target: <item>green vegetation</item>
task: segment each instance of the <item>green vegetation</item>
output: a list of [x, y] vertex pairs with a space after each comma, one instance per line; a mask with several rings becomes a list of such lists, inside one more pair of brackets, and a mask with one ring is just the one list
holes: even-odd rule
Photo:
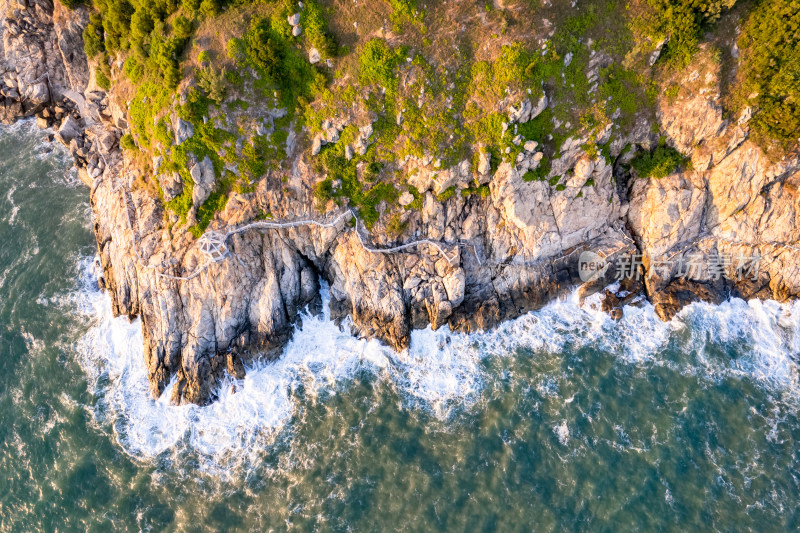
[[235, 39], [229, 45], [229, 51], [236, 60], [239, 66], [251, 66], [257, 73], [257, 86], [269, 95], [269, 90], [278, 90], [280, 104], [294, 113], [300, 102], [306, 102], [313, 98], [325, 85], [325, 79], [290, 42], [284, 34], [283, 27], [288, 25], [284, 19], [271, 19], [255, 19], [242, 40]]
[[[290, 127], [297, 128], [295, 117], [320, 91], [326, 81], [295, 44], [286, 17], [297, 10], [296, 2], [285, 0], [269, 0], [268, 16], [254, 16], [241, 38], [230, 39], [228, 55], [233, 61], [233, 68], [219, 66], [220, 61], [206, 49], [198, 53], [197, 60], [202, 67], [195, 71], [196, 89], [184, 90], [180, 106], [175, 91], [185, 72], [180, 63], [186, 58], [186, 47], [203, 18], [218, 16], [230, 2], [206, 0], [187, 0], [177, 3], [173, 0], [93, 0], [89, 24], [84, 33], [87, 56], [100, 58], [96, 78], [100, 87], [107, 88], [112, 84], [109, 57], [121, 54], [124, 60], [122, 72], [134, 87], [129, 109], [132, 135], [123, 138], [126, 151], [143, 151], [164, 157], [163, 172], [179, 172], [185, 184], [182, 194], [165, 205], [184, 221], [192, 207], [193, 182], [187, 168], [193, 160], [212, 159], [218, 184], [208, 199], [197, 211], [197, 224], [191, 229], [194, 234], [204, 231], [216, 212], [224, 207], [231, 190], [246, 192], [253, 190], [255, 182], [270, 171], [279, 168]], [[249, 102], [259, 100], [269, 107], [286, 109], [286, 116], [272, 120], [272, 131], [266, 135], [246, 135], [245, 124], [227, 121], [221, 108], [227, 106], [229, 110], [246, 110]], [[338, 50], [334, 37], [329, 33], [321, 5], [310, 0], [302, 11], [303, 36], [327, 57], [335, 55]], [[174, 108], [181, 119], [191, 124], [194, 135], [180, 145], [175, 144], [171, 115]], [[229, 105], [225, 100], [232, 90], [247, 97], [246, 101], [239, 98]], [[235, 176], [225, 167], [238, 169]], [[215, 113], [222, 117], [215, 122]]]
[[120, 145], [125, 151], [134, 152], [138, 151], [138, 148], [131, 134], [126, 134], [121, 137], [120, 141]]
[[103, 32], [102, 19], [100, 15], [96, 13], [92, 13], [89, 20], [89, 23], [83, 32], [84, 48], [87, 57], [92, 58], [105, 51], [105, 48], [103, 40]]
[[640, 13], [633, 26], [641, 29], [642, 37], [649, 39], [653, 44], [667, 39], [661, 56], [671, 65], [681, 68], [687, 65], [696, 51], [703, 28], [718, 19], [723, 12], [733, 6], [737, 0], [638, 0], [637, 8]]
[[96, 80], [97, 84], [100, 88], [105, 90], [109, 90], [111, 86], [111, 82], [108, 76], [104, 73], [102, 69], [98, 69], [96, 72]]
[[208, 67], [198, 72], [197, 81], [200, 88], [218, 105], [224, 101], [227, 90], [227, 84], [223, 70], [217, 70], [212, 67]]
[[336, 56], [339, 53], [338, 44], [335, 37], [328, 29], [327, 21], [322, 7], [316, 1], [310, 0], [304, 3], [304, 8], [301, 14], [301, 24], [304, 29], [304, 34], [313, 47], [317, 49], [323, 58], [328, 58]]
[[446, 201], [454, 197], [456, 193], [455, 187], [449, 187], [436, 196], [437, 201], [442, 202]]
[[[358, 35], [383, 35], [363, 28], [350, 9], [333, 10], [328, 2], [306, 0], [301, 10], [295, 0], [91, 0], [93, 8], [84, 35], [86, 51], [97, 67], [96, 80], [101, 87], [124, 82], [132, 135], [125, 138], [125, 151], [163, 157], [162, 172], [179, 172], [185, 185], [183, 193], [165, 206], [184, 221], [192, 210], [193, 181], [187, 167], [209, 156], [215, 170], [216, 186], [206, 202], [198, 208], [194, 234], [204, 231], [232, 192], [249, 193], [268, 175], [271, 183], [287, 182], [286, 153], [295, 138], [318, 135], [327, 120], [345, 116], [349, 125], [312, 160], [325, 176], [314, 192], [319, 207], [331, 201], [357, 209], [368, 227], [378, 220], [381, 201], [390, 206], [385, 221], [402, 233], [394, 207], [400, 191], [409, 190], [415, 199], [407, 208], [421, 210], [424, 196], [408, 184], [397, 165], [410, 155], [443, 170], [466, 161], [475, 169], [481, 149], [491, 154], [491, 171], [504, 163], [516, 165], [527, 141], [536, 141], [542, 162], [523, 179], [546, 181], [559, 191], [563, 177], [549, 175], [567, 140], [581, 138], [585, 152], [612, 163], [611, 142], [643, 116], [653, 119], [657, 83], [675, 67], [685, 64], [697, 48], [700, 34], [736, 0], [579, 0], [568, 13], [543, 6], [555, 29], [546, 41], [532, 38], [526, 21], [513, 19], [510, 10], [479, 7], [480, 25], [453, 7], [410, 0], [368, 0], [382, 3], [381, 21], [390, 6], [393, 33], [360, 41], [349, 28], [358, 22]], [[745, 63], [737, 83], [737, 105], [754, 107], [754, 134], [789, 146], [800, 127], [797, 104], [798, 78], [797, 0], [761, 1], [744, 28], [739, 42]], [[640, 176], [659, 178], [686, 163], [686, 158], [662, 143], [650, 153], [639, 154], [631, 164]], [[427, 33], [423, 20], [440, 21], [444, 12], [470, 27], [456, 36]], [[546, 93], [549, 105], [534, 118], [521, 124], [511, 120], [508, 114], [524, 100], [535, 106]], [[669, 69], [651, 68], [642, 61], [663, 38], [670, 38], [662, 56]], [[353, 155], [344, 148], [355, 143], [368, 119], [373, 128], [365, 155]], [[192, 137], [177, 145], [174, 128], [189, 128], [175, 117], [191, 124]], [[463, 197], [489, 195], [489, 187], [474, 185], [460, 191]], [[299, 13], [303, 32], [295, 36], [287, 18]], [[307, 57], [314, 46], [326, 61], [312, 65]], [[436, 197], [443, 203], [460, 192], [451, 187]], [[665, 93], [670, 100], [678, 95], [675, 83]], [[490, 40], [484, 27], [488, 21], [496, 35]], [[121, 64], [123, 76], [109, 65]], [[460, 54], [448, 56], [451, 44]]]
[[220, 191], [213, 191], [208, 198], [198, 209], [197, 216], [198, 223], [190, 228], [191, 233], [198, 238], [203, 234], [216, 213], [224, 208], [227, 202], [227, 196]]
[[484, 185], [475, 186], [466, 188], [461, 191], [462, 197], [468, 197], [476, 194], [482, 198], [487, 198], [492, 194], [488, 185], [484, 184]]
[[[314, 195], [321, 207], [329, 200], [334, 200], [342, 206], [345, 198], [349, 204], [357, 209], [367, 228], [371, 228], [378, 219], [379, 215], [377, 208], [379, 203], [384, 201], [391, 206], [396, 203], [399, 193], [392, 183], [380, 181], [379, 168], [375, 167], [374, 150], [368, 151], [366, 155], [358, 157], [348, 161], [344, 154], [344, 144], [339, 143], [322, 149], [317, 159], [318, 171], [326, 173], [328, 177], [318, 183]], [[359, 180], [358, 162], [368, 162], [363, 172]]]
[[523, 181], [545, 181], [547, 178], [551, 170], [551, 159], [543, 159], [539, 165], [536, 169], [527, 171], [523, 176]]
[[384, 88], [388, 91], [393, 93], [396, 89], [397, 77], [394, 71], [403, 55], [389, 48], [385, 41], [381, 39], [372, 39], [365, 44], [359, 57], [359, 73], [360, 81], [366, 85], [377, 85]]
[[690, 160], [673, 148], [666, 145], [663, 137], [655, 148], [651, 153], [646, 151], [639, 154], [631, 161], [631, 165], [640, 178], [649, 178], [660, 179], [665, 177], [684, 166]]
[[137, 84], [142, 81], [144, 74], [144, 69], [142, 65], [135, 56], [130, 56], [125, 60], [123, 67], [123, 72], [132, 83]]
[[402, 31], [404, 26], [409, 25], [415, 25], [420, 31], [425, 32], [425, 27], [423, 23], [424, 12], [418, 9], [416, 0], [389, 0], [392, 10], [392, 14], [391, 18], [394, 31], [398, 33]]
[[754, 137], [768, 153], [773, 152], [783, 153], [795, 150], [800, 142], [800, 0], [762, 0], [756, 7], [744, 27], [738, 44], [742, 51], [742, 58], [737, 90], [739, 107], [752, 106], [756, 109], [752, 122]]
[[389, 219], [386, 224], [386, 229], [387, 233], [390, 238], [397, 238], [403, 234], [408, 226], [408, 222], [402, 222], [400, 213], [394, 213]]

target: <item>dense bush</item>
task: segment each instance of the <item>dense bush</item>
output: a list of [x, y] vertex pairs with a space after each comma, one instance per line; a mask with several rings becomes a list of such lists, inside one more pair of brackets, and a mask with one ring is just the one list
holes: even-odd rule
[[83, 32], [84, 46], [84, 50], [88, 58], [94, 58], [100, 53], [105, 51], [103, 35], [103, 24], [101, 16], [96, 13], [94, 13], [90, 16], [89, 23]]
[[416, 0], [389, 0], [392, 10], [391, 18], [394, 26], [394, 30], [398, 32], [402, 31], [403, 25], [411, 23], [417, 25], [421, 30], [425, 30], [422, 21], [424, 14], [418, 7]]
[[132, 83], [137, 84], [142, 80], [144, 73], [143, 67], [135, 55], [130, 55], [126, 60], [123, 66], [123, 71], [128, 78]]
[[255, 68], [260, 79], [257, 85], [269, 87], [269, 94], [278, 88], [281, 104], [293, 112], [299, 106], [311, 99], [324, 86], [324, 78], [308, 60], [304, 54], [298, 50], [288, 38], [282, 35], [279, 29], [282, 25], [289, 26], [284, 19], [255, 19], [243, 39], [232, 39], [228, 44], [228, 55], [240, 64], [244, 62]]
[[750, 105], [756, 108], [752, 123], [756, 140], [769, 149], [770, 144], [777, 143], [782, 152], [797, 148], [800, 135], [800, 0], [762, 0], [755, 8], [745, 26], [738, 43], [742, 51], [741, 65], [737, 90], [740, 106]]
[[283, 64], [285, 56], [283, 47], [278, 34], [272, 30], [271, 26], [268, 20], [261, 20], [246, 34], [245, 41], [248, 55], [253, 63], [259, 68], [269, 77], [276, 82], [280, 80], [284, 73]]
[[119, 50], [126, 50], [129, 46], [128, 35], [130, 31], [131, 18], [135, 10], [133, 5], [126, 0], [93, 0], [94, 5], [101, 15], [104, 34], [104, 40], [107, 50], [111, 52]]
[[124, 150], [132, 152], [139, 151], [133, 138], [130, 134], [126, 134], [121, 137], [120, 141], [120, 145]]
[[199, 11], [202, 16], [207, 17], [212, 17], [217, 15], [221, 12], [222, 6], [222, 2], [219, 0], [203, 0], [200, 4]]
[[640, 178], [649, 178], [660, 179], [665, 177], [682, 167], [687, 163], [688, 159], [675, 149], [666, 145], [662, 139], [656, 148], [651, 152], [646, 151], [639, 154], [630, 162], [632, 166]]
[[703, 25], [717, 20], [723, 11], [730, 8], [735, 4], [736, 0], [639, 0], [640, 16], [634, 25], [641, 28], [645, 36], [654, 41], [668, 39], [663, 51], [662, 57], [671, 64], [682, 67], [688, 64], [697, 48], [698, 42]]
[[154, 30], [150, 48], [150, 61], [158, 70], [166, 86], [172, 88], [176, 87], [180, 81], [181, 75], [178, 64], [178, 56], [182, 51], [185, 41], [174, 37], [165, 37]]
[[396, 77], [394, 70], [398, 63], [397, 54], [381, 39], [372, 39], [365, 44], [359, 57], [360, 77], [361, 82], [368, 85], [375, 84], [385, 88], [390, 89], [394, 84]]
[[313, 0], [309, 0], [305, 4], [302, 14], [302, 19], [301, 23], [304, 29], [305, 34], [310, 42], [320, 53], [324, 57], [332, 57], [338, 54], [338, 45], [334, 36], [329, 32], [326, 20], [321, 6]]
[[197, 225], [190, 228], [191, 233], [198, 238], [203, 234], [213, 218], [216, 212], [221, 211], [227, 203], [228, 197], [221, 191], [213, 191], [205, 202], [198, 208], [197, 215]]
[[109, 90], [111, 86], [111, 82], [108, 76], [100, 69], [98, 69], [95, 76], [96, 78], [96, 82], [99, 87], [104, 90]]
[[198, 13], [200, 8], [201, 0], [181, 0], [181, 4], [184, 10], [186, 10], [189, 14], [194, 15]]
[[215, 70], [212, 66], [201, 70], [198, 74], [198, 86], [205, 91], [209, 98], [219, 104], [224, 100], [227, 88], [224, 72], [220, 70]]

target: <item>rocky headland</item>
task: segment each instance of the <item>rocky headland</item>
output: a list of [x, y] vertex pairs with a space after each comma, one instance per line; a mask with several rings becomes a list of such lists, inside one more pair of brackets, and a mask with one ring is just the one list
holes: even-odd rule
[[[718, 302], [728, 297], [790, 299], [800, 294], [800, 161], [797, 157], [769, 158], [750, 137], [750, 108], [731, 116], [722, 105], [725, 68], [703, 44], [689, 65], [672, 73], [673, 91], [657, 94], [652, 115], [637, 115], [624, 128], [613, 119], [560, 139], [549, 154], [539, 142], [512, 134], [560, 103], [544, 86], [542, 94], [510, 93], [495, 105], [511, 135], [514, 160], [479, 149], [474, 157], [442, 159], [441, 154], [405, 155], [391, 163], [406, 187], [375, 203], [375, 218], [364, 217], [355, 204], [318, 193], [328, 173], [315, 162], [320, 153], [339, 145], [348, 162], [369, 150], [375, 116], [355, 107], [322, 120], [322, 128], [296, 127], [282, 140], [279, 171], [268, 170], [248, 187], [232, 190], [201, 231], [187, 231], [198, 225], [221, 177], [221, 167], [201, 153], [191, 153], [180, 172], [144, 149], [133, 157], [120, 146], [133, 127], [130, 90], [101, 89], [82, 38], [91, 16], [86, 6], [70, 9], [49, 0], [0, 0], [0, 118], [5, 124], [31, 116], [69, 148], [91, 196], [103, 287], [110, 294], [115, 314], [141, 318], [151, 390], [158, 397], [176, 376], [173, 401], [211, 402], [223, 371], [241, 377], [248, 358], [279, 356], [303, 308], [319, 308], [321, 283], [328, 285], [332, 315], [349, 322], [355, 335], [378, 338], [400, 351], [408, 346], [410, 330], [432, 326], [467, 332], [487, 328], [537, 308], [582, 284], [577, 264], [587, 250], [614, 260], [641, 253], [641, 268], [614, 293], [607, 291], [604, 307], [617, 315], [632, 297], [643, 293], [665, 321], [695, 299]], [[657, 150], [661, 142], [689, 160], [659, 179], [638, 177], [631, 163], [638, 153]], [[737, 277], [734, 264], [724, 264], [725, 276], [704, 269], [684, 278], [672, 258], [692, 256], [707, 266], [717, 257], [760, 257], [757, 276]], [[176, 147], [202, 134], [197, 126], [175, 114], [173, 107], [161, 116]], [[282, 117], [274, 107], [253, 108], [239, 112], [258, 119], [253, 128], [273, 128]], [[583, 69], [588, 80], [597, 79], [612, 60], [593, 50]], [[584, 295], [604, 289], [614, 280], [614, 267], [582, 288]], [[168, 207], [188, 189], [191, 175], [190, 207], [182, 217]], [[223, 120], [221, 111], [212, 109], [202, 122]], [[178, 87], [177, 106], [191, 85]], [[528, 179], [539, 169], [542, 179]], [[123, 67], [112, 62], [114, 74]]]

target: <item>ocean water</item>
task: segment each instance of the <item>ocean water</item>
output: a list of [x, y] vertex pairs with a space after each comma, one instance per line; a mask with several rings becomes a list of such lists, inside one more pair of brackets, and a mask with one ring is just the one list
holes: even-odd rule
[[98, 290], [88, 193], [77, 181], [64, 150], [41, 144], [42, 133], [28, 123], [0, 130], [0, 531], [220, 531], [790, 531], [800, 529], [800, 381], [800, 304], [733, 300], [720, 306], [692, 305], [670, 323], [662, 323], [648, 305], [628, 308], [619, 323], [569, 297], [487, 333], [467, 336], [442, 330], [414, 332], [409, 353], [397, 354], [377, 343], [354, 339], [324, 317], [307, 317], [278, 362], [252, 365], [245, 380], [225, 383], [218, 402], [208, 407], [176, 406], [149, 398], [138, 323], [111, 317], [109, 299]]

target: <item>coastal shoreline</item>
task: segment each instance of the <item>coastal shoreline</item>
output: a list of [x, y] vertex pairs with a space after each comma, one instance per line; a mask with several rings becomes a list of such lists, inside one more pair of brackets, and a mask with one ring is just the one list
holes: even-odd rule
[[[426, 191], [421, 210], [406, 219], [408, 237], [397, 240], [380, 223], [369, 233], [333, 216], [337, 224], [279, 227], [299, 220], [330, 221], [314, 209], [313, 186], [319, 178], [310, 166], [308, 149], [292, 152], [291, 196], [278, 187], [235, 197], [209, 228], [224, 237], [224, 260], [208, 262], [208, 239], [170, 230], [172, 225], [162, 205], [135, 183], [146, 171], [124, 155], [119, 141], [129, 130], [128, 110], [115, 94], [98, 89], [83, 49], [82, 33], [90, 17], [83, 7], [72, 11], [43, 0], [21, 6], [4, 0], [0, 7], [2, 39], [0, 120], [7, 123], [35, 115], [38, 126], [55, 130], [54, 139], [69, 147], [81, 178], [90, 188], [95, 233], [103, 271], [101, 286], [111, 295], [113, 314], [141, 318], [151, 393], [158, 397], [177, 375], [172, 401], [204, 404], [212, 401], [224, 372], [241, 378], [247, 361], [256, 354], [277, 357], [290, 338], [301, 310], [320, 306], [320, 278], [330, 286], [332, 318], [351, 317], [353, 334], [381, 340], [398, 351], [407, 349], [411, 330], [448, 325], [452, 330], [468, 332], [489, 329], [547, 304], [580, 284], [580, 254], [589, 251], [612, 261], [638, 254], [642, 266], [618, 293], [607, 292], [605, 309], [618, 316], [631, 295], [645, 294], [663, 320], [668, 320], [691, 301], [721, 302], [729, 297], [789, 300], [800, 294], [798, 189], [800, 160], [770, 162], [748, 138], [748, 117], [726, 119], [718, 102], [719, 68], [702, 62], [685, 70], [704, 70], [691, 94], [681, 103], [659, 102], [660, 129], [682, 153], [691, 153], [693, 169], [657, 179], [637, 179], [622, 169], [625, 145], [658, 143], [650, 123], [637, 124], [630, 135], [612, 142], [612, 161], [588, 154], [581, 139], [567, 139], [553, 165], [571, 179], [560, 191], [541, 181], [527, 182], [516, 168], [503, 162], [492, 175], [464, 175], [463, 180], [486, 181], [490, 195], [456, 196], [437, 202], [435, 179], [418, 187]], [[684, 279], [676, 270], [654, 267], [675, 254], [699, 256], [702, 264], [719, 255], [761, 257], [756, 280], [699, 273], [701, 281]], [[613, 280], [614, 268], [582, 288], [585, 296], [603, 289]], [[272, 220], [255, 223], [254, 199], [268, 207]], [[416, 241], [440, 244], [423, 249], [402, 248]], [[398, 249], [393, 254], [375, 252], [383, 249]], [[248, 232], [233, 231], [254, 224]], [[460, 176], [460, 164], [450, 174]]]

